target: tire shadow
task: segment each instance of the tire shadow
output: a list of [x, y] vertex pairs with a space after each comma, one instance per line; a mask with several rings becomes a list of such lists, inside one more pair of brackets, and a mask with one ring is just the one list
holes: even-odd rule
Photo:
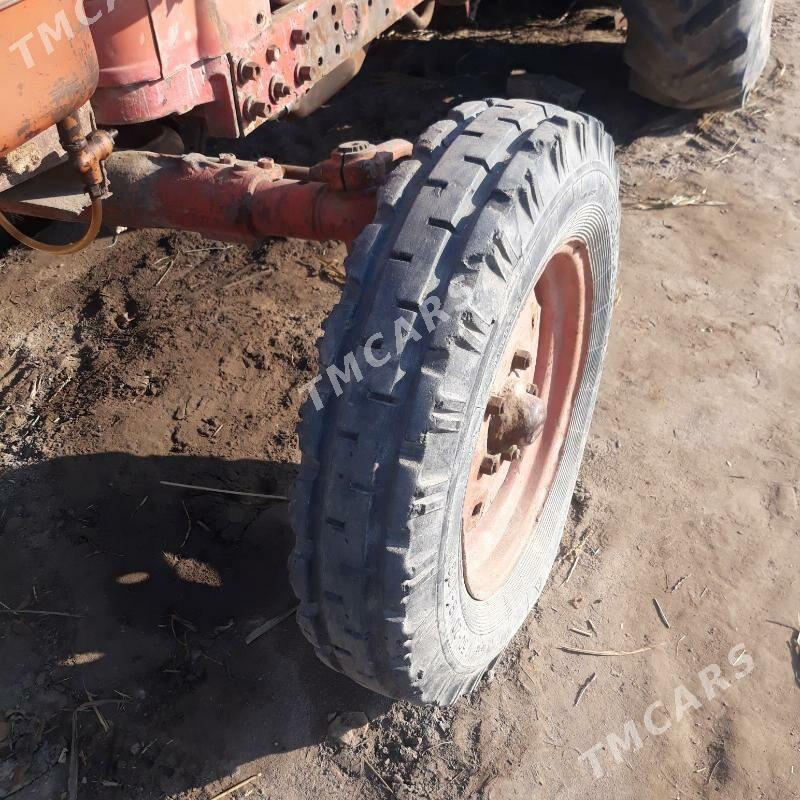
[[235, 152], [239, 157], [254, 159], [266, 153], [283, 163], [311, 163], [326, 156], [341, 140], [364, 139], [376, 142], [398, 137], [415, 140], [428, 125], [445, 117], [451, 108], [465, 101], [506, 96], [508, 75], [515, 69], [555, 76], [586, 89], [577, 111], [600, 118], [619, 146], [626, 146], [641, 135], [671, 135], [680, 124], [689, 124], [699, 116], [694, 112], [676, 112], [641, 98], [628, 89], [629, 70], [624, 61], [624, 42], [584, 41], [547, 42], [509, 41], [488, 30], [478, 38], [392, 38], [380, 41], [371, 48], [362, 72], [330, 101], [307, 119], [289, 119], [262, 126], [245, 140], [210, 140], [208, 152]]
[[144, 788], [157, 794], [181, 792], [230, 775], [236, 768], [255, 759], [321, 742], [325, 738], [328, 714], [355, 709], [374, 717], [387, 709], [390, 703], [321, 665], [291, 617], [248, 645], [245, 638], [262, 623], [293, 608], [296, 601], [289, 585], [286, 564], [293, 540], [285, 503], [166, 487], [160, 480], [268, 494], [284, 494], [296, 471], [293, 465], [187, 457], [138, 457], [119, 453], [69, 456], [6, 472], [0, 481], [0, 600], [9, 607], [80, 615], [79, 617], [0, 613], [0, 709], [23, 709], [50, 729], [37, 745], [55, 752], [69, 743], [70, 710], [91, 697], [121, 701], [101, 708], [110, 730], [105, 732], [92, 713], [80, 716], [81, 775], [92, 781], [142, 786], [142, 780], [158, 782]]

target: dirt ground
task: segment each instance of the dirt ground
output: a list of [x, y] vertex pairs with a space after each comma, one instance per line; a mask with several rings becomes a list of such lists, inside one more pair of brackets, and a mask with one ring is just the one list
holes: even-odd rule
[[[253, 252], [186, 234], [141, 231], [103, 237], [84, 253], [60, 259], [11, 248], [0, 264], [0, 799], [65, 798], [72, 753], [80, 798], [206, 799], [254, 775], [232, 798], [487, 798], [800, 798], [800, 654], [794, 648], [800, 603], [799, 431], [800, 385], [800, 83], [800, 15], [791, 0], [778, 0], [774, 54], [766, 78], [743, 112], [698, 116], [669, 112], [635, 98], [626, 89], [621, 36], [610, 27], [608, 11], [580, 8], [528, 22], [487, 7], [479, 28], [447, 34], [391, 35], [372, 49], [364, 73], [327, 107], [303, 123], [280, 123], [235, 148], [242, 154], [267, 153], [293, 163], [309, 163], [342, 139], [412, 137], [461, 100], [501, 94], [511, 68], [558, 74], [587, 88], [581, 108], [602, 118], [619, 143], [624, 205], [619, 301], [599, 405], [560, 563], [529, 622], [480, 689], [448, 710], [420, 709], [371, 695], [317, 662], [291, 617], [248, 645], [244, 640], [259, 624], [294, 607], [285, 567], [291, 541], [284, 504], [166, 487], [161, 480], [282, 496], [296, 471], [298, 387], [314, 376], [317, 331], [337, 296], [343, 247], [274, 240]], [[343, 747], [326, 737], [331, 719], [346, 712], [364, 712], [370, 724]], [[694, 205], [642, 211], [648, 199], [694, 198]], [[561, 646], [605, 651], [646, 652], [604, 657], [565, 652]], [[69, 238], [75, 231], [54, 224], [39, 235]], [[73, 714], [89, 698], [110, 702]], [[726, 683], [711, 685], [716, 664]]]

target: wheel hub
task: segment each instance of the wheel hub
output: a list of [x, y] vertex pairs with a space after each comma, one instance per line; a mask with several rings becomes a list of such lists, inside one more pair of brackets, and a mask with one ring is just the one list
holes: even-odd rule
[[527, 446], [531, 445], [540, 436], [545, 424], [546, 412], [546, 405], [537, 395], [538, 389], [535, 385], [520, 379], [513, 379], [508, 382], [505, 393], [499, 398], [501, 404], [494, 414], [487, 407], [487, 412], [490, 416], [487, 443], [488, 454], [499, 454], [504, 461], [516, 460]]

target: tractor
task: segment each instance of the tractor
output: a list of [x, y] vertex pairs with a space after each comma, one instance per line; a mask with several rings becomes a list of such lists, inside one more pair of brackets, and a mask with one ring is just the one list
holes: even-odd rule
[[[619, 181], [612, 140], [598, 120], [542, 101], [495, 98], [463, 103], [412, 141], [342, 142], [324, 161], [306, 166], [279, 164], [266, 153], [255, 162], [189, 151], [199, 136], [241, 138], [277, 119], [310, 115], [358, 73], [370, 44], [395, 25], [427, 26], [440, 5], [476, 12], [459, 0], [53, 0], [6, 0], [0, 4], [3, 115], [0, 119], [0, 225], [19, 242], [60, 255], [76, 252], [94, 240], [101, 227], [192, 229], [212, 239], [255, 244], [270, 236], [346, 242], [346, 282], [319, 341], [319, 374], [309, 385], [298, 432], [302, 456], [289, 506], [297, 541], [289, 564], [300, 626], [322, 661], [376, 692], [417, 703], [450, 704], [476, 686], [523, 623], [541, 594], [558, 554], [598, 393], [615, 299], [620, 216]], [[626, 0], [627, 54], [633, 90], [662, 105], [691, 109], [740, 106], [766, 66], [773, 8], [770, 0]], [[25, 216], [87, 223], [86, 232], [69, 245], [43, 244], [19, 230]]]

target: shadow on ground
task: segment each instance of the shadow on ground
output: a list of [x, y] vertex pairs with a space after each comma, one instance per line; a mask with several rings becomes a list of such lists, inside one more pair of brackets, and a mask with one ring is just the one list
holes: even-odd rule
[[320, 742], [325, 738], [327, 713], [356, 708], [373, 716], [387, 709], [388, 703], [320, 664], [291, 618], [248, 645], [244, 639], [263, 622], [295, 606], [285, 567], [292, 542], [284, 503], [164, 487], [160, 480], [263, 493], [284, 493], [295, 471], [291, 466], [252, 461], [227, 462], [212, 458], [174, 457], [136, 457], [114, 452], [95, 455], [66, 457], [7, 472], [0, 481], [0, 600], [11, 607], [79, 614], [80, 618], [29, 614], [0, 614], [4, 683], [0, 690], [0, 710], [23, 709], [30, 697], [53, 745], [69, 742], [69, 710], [91, 696], [125, 702], [103, 706], [102, 712], [113, 725], [111, 736], [103, 736], [93, 713], [81, 714], [80, 747], [90, 781], [140, 785], [146, 771], [152, 792], [177, 792], [221, 778], [255, 758]]
[[691, 112], [680, 114], [640, 98], [628, 89], [628, 69], [623, 60], [623, 43], [584, 41], [560, 44], [510, 41], [487, 33], [475, 38], [435, 40], [393, 39], [382, 41], [371, 49], [362, 73], [321, 109], [307, 119], [283, 121], [264, 126], [243, 141], [211, 140], [208, 152], [231, 151], [244, 158], [256, 158], [265, 154], [286, 163], [311, 163], [326, 156], [340, 141], [359, 139], [381, 141], [397, 137], [413, 140], [429, 125], [446, 116], [450, 108], [464, 101], [506, 95], [506, 82], [513, 68], [555, 76], [579, 85], [587, 91], [577, 110], [601, 119], [619, 146], [628, 144], [642, 132], [658, 133], [658, 122], [669, 119], [671, 129], [684, 118], [687, 122], [697, 117]]

